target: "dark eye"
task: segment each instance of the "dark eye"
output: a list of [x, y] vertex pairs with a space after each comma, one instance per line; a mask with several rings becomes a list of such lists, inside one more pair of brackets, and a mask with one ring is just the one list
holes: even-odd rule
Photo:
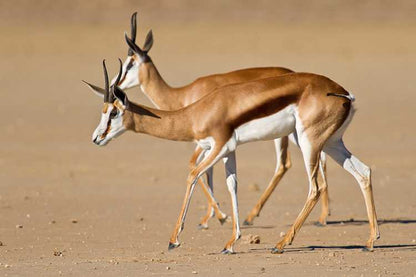
[[112, 119], [116, 117], [117, 115], [117, 110], [115, 109], [113, 109], [110, 114], [110, 118]]

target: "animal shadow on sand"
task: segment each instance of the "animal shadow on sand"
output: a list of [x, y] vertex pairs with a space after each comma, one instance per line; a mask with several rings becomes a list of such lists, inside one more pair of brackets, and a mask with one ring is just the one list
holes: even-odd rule
[[[331, 226], [344, 225], [350, 226], [357, 225], [355, 226], [365, 225], [369, 224], [368, 220], [359, 220], [352, 218], [345, 220], [339, 220], [327, 221], [327, 226]], [[414, 219], [378, 219], [378, 223], [379, 225], [388, 224], [415, 224], [416, 220]], [[247, 226], [241, 226], [241, 229], [272, 229], [276, 227], [277, 226], [271, 225], [249, 225]], [[315, 222], [306, 223], [303, 225], [315, 225], [319, 227], [324, 227], [319, 222], [313, 221]], [[292, 225], [288, 224], [290, 225], [285, 225], [290, 227]]]
[[[337, 225], [364, 225], [369, 224], [368, 220], [357, 220], [353, 218], [351, 218], [347, 220], [327, 221], [327, 225], [331, 226], [332, 225], [336, 226]], [[379, 225], [388, 224], [415, 224], [416, 220], [414, 219], [402, 219], [398, 218], [400, 219], [378, 219], [378, 223]], [[314, 223], [312, 223], [318, 226], [319, 226], [319, 223], [315, 222]]]
[[[336, 252], [339, 251], [349, 250], [354, 251], [361, 250], [365, 249], [363, 245], [334, 245], [330, 246], [330, 245], [325, 246], [309, 245], [311, 246], [299, 247], [288, 247], [284, 249], [284, 254], [287, 253], [309, 253], [317, 251], [331, 250]], [[394, 252], [401, 251], [416, 251], [416, 244], [387, 244], [385, 245], [378, 245], [374, 246], [374, 251], [396, 251]], [[244, 254], [261, 253], [270, 254], [271, 248], [260, 247], [262, 248], [251, 248], [246, 251], [238, 251], [234, 253], [239, 255]], [[210, 253], [207, 255], [224, 255], [216, 251], [216, 253]]]
[[[319, 250], [327, 250], [325, 249], [334, 250], [363, 250], [365, 246], [361, 245], [338, 245], [326, 246], [310, 245], [312, 246], [301, 247], [285, 248], [284, 252], [287, 253], [305, 253], [314, 251]], [[383, 245], [375, 245], [374, 248], [375, 251], [379, 250], [392, 251], [416, 251], [416, 244], [387, 244]], [[367, 220], [358, 220], [351, 218], [352, 219], [344, 220], [328, 221], [327, 223], [328, 227], [333, 226], [340, 226], [344, 225], [355, 226], [365, 225], [369, 224]], [[415, 224], [416, 220], [412, 219], [379, 219], [378, 222], [379, 225], [388, 224]], [[245, 252], [238, 252], [238, 254], [269, 251], [272, 249], [270, 248], [252, 248]], [[258, 226], [254, 225], [252, 226], [244, 226], [244, 228], [251, 229], [259, 228], [260, 229], [270, 229], [276, 226]], [[304, 225], [314, 225], [321, 226], [315, 222]]]

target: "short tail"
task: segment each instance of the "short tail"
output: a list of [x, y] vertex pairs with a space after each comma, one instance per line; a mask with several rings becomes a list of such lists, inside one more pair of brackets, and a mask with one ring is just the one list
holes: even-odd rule
[[347, 99], [352, 102], [356, 101], [355, 100], [355, 99], [354, 95], [350, 94], [347, 95], [335, 93], [327, 93], [327, 96], [331, 96], [342, 97]]

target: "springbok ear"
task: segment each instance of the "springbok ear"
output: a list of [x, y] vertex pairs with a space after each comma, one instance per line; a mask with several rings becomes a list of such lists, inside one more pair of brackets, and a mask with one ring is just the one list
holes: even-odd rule
[[87, 82], [84, 80], [82, 80], [95, 94], [101, 97], [104, 97], [105, 91], [106, 93], [105, 89], [99, 87], [91, 84]]
[[152, 30], [150, 30], [146, 36], [144, 45], [143, 47], [143, 51], [147, 53], [151, 48], [153, 44], [153, 37]]
[[128, 103], [128, 99], [126, 93], [119, 88], [117, 86], [113, 88], [113, 94], [116, 99], [120, 101], [123, 105], [127, 107]]

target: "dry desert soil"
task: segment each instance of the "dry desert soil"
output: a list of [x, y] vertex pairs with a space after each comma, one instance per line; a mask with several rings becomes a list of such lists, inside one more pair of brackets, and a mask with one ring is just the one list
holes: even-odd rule
[[[416, 93], [416, 7], [414, 2], [347, 1], [292, 2], [252, 1], [219, 3], [218, 2], [174, 1], [8, 1], [0, 1], [0, 85], [0, 130], [0, 276], [11, 276], [327, 276], [416, 276], [416, 145], [415, 141]], [[281, 255], [272, 255], [270, 250], [294, 221], [307, 196], [308, 184], [300, 152], [295, 145], [290, 145], [293, 166], [285, 176], [253, 226], [242, 228], [243, 239], [236, 243], [236, 255], [220, 255], [220, 251], [231, 234], [231, 223], [220, 224], [212, 218], [208, 230], [197, 230], [197, 224], [206, 211], [206, 202], [200, 189], [196, 188], [181, 239], [183, 246], [173, 251], [167, 252], [168, 241], [182, 203], [189, 158], [194, 148], [192, 143], [172, 142], [128, 132], [101, 149], [91, 142], [91, 134], [99, 122], [102, 100], [90, 92], [80, 80], [84, 79], [102, 85], [101, 59], [106, 58], [112, 75], [117, 71], [117, 57], [125, 58], [127, 50], [122, 34], [129, 28], [129, 17], [133, 11], [139, 11], [138, 41], [142, 42], [147, 29], [153, 28], [155, 42], [150, 55], [167, 82], [174, 86], [187, 84], [200, 76], [254, 66], [284, 66], [294, 70], [323, 74], [336, 81], [356, 96], [357, 113], [345, 135], [345, 142], [353, 153], [372, 167], [374, 192], [381, 234], [372, 253], [360, 251], [369, 234], [364, 201], [357, 182], [329, 158], [328, 171], [331, 214], [326, 228], [313, 225], [319, 215], [319, 203], [315, 208], [291, 246]], [[273, 174], [275, 161], [273, 142], [259, 142], [241, 146], [237, 152], [241, 221], [253, 206]], [[224, 180], [224, 167], [219, 163], [215, 168], [215, 193], [223, 210], [231, 214], [229, 196]], [[151, 106], [137, 87], [127, 91], [130, 99]], [[244, 239], [250, 235], [259, 235], [260, 244], [250, 244]]]

